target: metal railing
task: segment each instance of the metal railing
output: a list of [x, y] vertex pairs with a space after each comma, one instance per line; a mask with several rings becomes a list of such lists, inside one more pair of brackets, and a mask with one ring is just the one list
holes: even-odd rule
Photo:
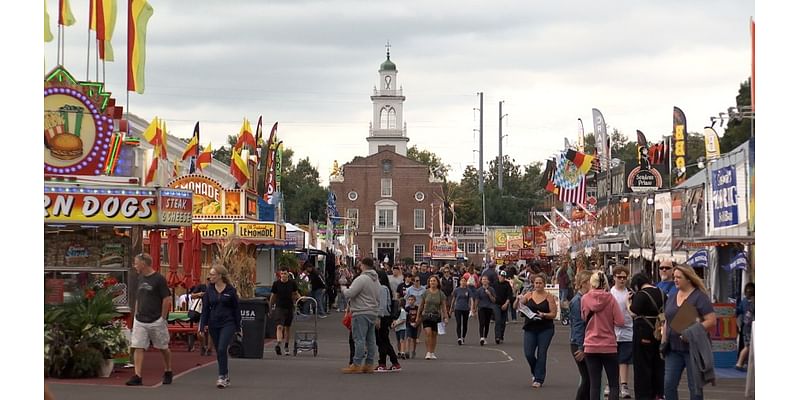
[[372, 233], [400, 233], [400, 228], [399, 224], [393, 225], [379, 225], [373, 224], [372, 227]]

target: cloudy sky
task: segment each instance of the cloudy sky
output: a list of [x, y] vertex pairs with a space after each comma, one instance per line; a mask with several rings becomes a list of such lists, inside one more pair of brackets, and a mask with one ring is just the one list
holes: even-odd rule
[[[710, 119], [734, 104], [739, 85], [750, 76], [749, 18], [755, 13], [754, 1], [543, 1], [372, 1], [150, 0], [154, 10], [147, 33], [146, 93], [130, 95], [130, 111], [148, 120], [157, 115], [167, 120], [171, 135], [190, 137], [195, 120], [201, 122], [201, 141], [221, 145], [228, 134], [238, 133], [243, 116], [254, 122], [263, 114], [266, 132], [274, 121], [279, 121], [279, 135], [298, 157], [308, 157], [319, 169], [325, 185], [333, 160], [345, 162], [368, 151], [366, 139], [372, 114], [371, 93], [389, 41], [406, 99], [404, 112], [411, 144], [434, 152], [453, 168], [450, 177], [459, 180], [465, 167], [477, 164], [478, 92], [484, 92], [484, 146], [486, 163], [498, 154], [498, 102], [504, 100], [504, 151], [522, 165], [542, 160], [562, 148], [565, 136], [574, 142], [579, 133], [578, 117], [591, 122], [591, 108], [601, 109], [608, 124], [634, 139], [638, 128], [653, 142], [670, 133], [672, 106], [679, 106], [686, 112], [689, 132], [700, 132]], [[65, 65], [78, 79], [86, 79], [88, 1], [71, 1], [77, 24], [65, 30]], [[125, 103], [126, 2], [121, 0], [113, 43], [117, 61], [105, 64], [106, 82], [119, 102]], [[54, 66], [57, 52], [55, 41], [45, 44], [45, 65]], [[46, 0], [54, 24], [58, 0]], [[90, 79], [96, 74], [93, 46]]]

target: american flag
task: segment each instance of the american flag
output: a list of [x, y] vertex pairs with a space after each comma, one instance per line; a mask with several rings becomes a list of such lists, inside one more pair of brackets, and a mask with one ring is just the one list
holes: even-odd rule
[[574, 203], [585, 204], [586, 200], [586, 177], [584, 174], [580, 179], [580, 183], [576, 187], [572, 189], [568, 189], [560, 188], [558, 195], [559, 201], [566, 203]]

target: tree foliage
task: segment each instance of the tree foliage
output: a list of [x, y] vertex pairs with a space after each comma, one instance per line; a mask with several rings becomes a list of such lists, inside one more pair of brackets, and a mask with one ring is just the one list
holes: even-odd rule
[[[728, 123], [723, 136], [720, 139], [720, 149], [722, 153], [730, 152], [749, 139], [754, 134], [755, 124], [755, 120], [748, 118], [739, 119], [735, 118], [731, 118]], [[750, 79], [740, 84], [738, 95], [736, 97], [736, 105], [739, 111], [751, 106], [751, 102]]]
[[435, 177], [444, 180], [447, 176], [447, 175], [451, 169], [451, 165], [443, 163], [443, 162], [439, 156], [425, 149], [418, 149], [416, 145], [414, 145], [407, 150], [407, 157], [413, 160], [429, 166], [430, 169]]

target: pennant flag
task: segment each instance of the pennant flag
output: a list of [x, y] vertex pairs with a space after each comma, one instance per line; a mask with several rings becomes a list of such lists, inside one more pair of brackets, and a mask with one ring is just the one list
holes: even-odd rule
[[157, 130], [157, 135], [158, 137], [156, 147], [156, 153], [158, 154], [158, 158], [166, 160], [167, 158], [167, 132], [166, 123], [164, 120], [160, 120], [161, 124]]
[[610, 169], [611, 155], [610, 142], [607, 134], [605, 121], [601, 112], [597, 109], [593, 107], [592, 111], [595, 134], [595, 142], [597, 154], [601, 161], [602, 169]]
[[157, 176], [159, 160], [156, 156], [154, 151], [152, 159], [151, 164], [146, 175], [144, 184], [147, 185], [154, 182], [156, 176]]
[[58, 24], [64, 26], [71, 26], [76, 22], [71, 10], [69, 0], [59, 0], [59, 17]]
[[575, 188], [569, 189], [560, 188], [558, 193], [558, 197], [561, 202], [566, 203], [571, 203], [584, 204], [586, 201], [586, 179], [585, 175], [581, 175], [580, 180], [578, 184]]
[[687, 154], [686, 149], [686, 118], [684, 113], [679, 107], [673, 107], [673, 144], [671, 149], [674, 156], [674, 168], [675, 174], [674, 178], [677, 185], [686, 179], [686, 158]]
[[698, 251], [694, 253], [687, 259], [686, 264], [687, 264], [695, 268], [708, 268], [708, 251], [704, 249]]
[[44, 5], [44, 42], [49, 42], [53, 40], [53, 36], [52, 32], [50, 28], [50, 19], [49, 14], [47, 11], [47, 4], [46, 0], [45, 0]]
[[181, 160], [186, 160], [193, 156], [197, 156], [199, 151], [199, 121], [195, 124], [193, 135], [189, 142], [188, 142], [186, 147], [181, 157]]
[[231, 171], [232, 175], [240, 187], [244, 186], [250, 178], [249, 171], [247, 163], [241, 156], [239, 152], [234, 150], [232, 151], [231, 166]]
[[589, 155], [569, 149], [566, 153], [566, 158], [576, 165], [578, 169], [582, 174], [586, 174], [590, 169], [595, 158], [594, 156]]
[[706, 127], [704, 130], [705, 154], [706, 160], [710, 161], [719, 158], [721, 153], [720, 151], [719, 138], [715, 130], [710, 127]]
[[244, 119], [237, 141], [233, 148], [234, 151], [240, 151], [245, 145], [249, 145], [252, 150], [255, 151], [257, 147], [255, 138], [254, 138], [250, 124], [248, 120]]
[[95, 18], [94, 25], [98, 42], [99, 58], [105, 61], [114, 61], [113, 49], [111, 45], [111, 41], [115, 27], [117, 12], [117, 0], [94, 0]]
[[645, 135], [639, 130], [637, 130], [637, 147], [638, 153], [637, 158], [640, 168], [645, 170], [649, 170], [650, 166], [648, 154], [648, 144]]
[[153, 13], [153, 8], [144, 0], [129, 0], [128, 25], [128, 47], [127, 90], [142, 94], [145, 88], [145, 83], [144, 74], [146, 55], [146, 36], [147, 24]]
[[198, 156], [196, 162], [197, 168], [201, 170], [211, 164], [212, 160], [212, 151], [211, 144], [210, 142], [205, 148]]
[[142, 137], [149, 143], [155, 145], [159, 138], [158, 131], [160, 124], [158, 117], [154, 117], [151, 122], [142, 134]]
[[748, 265], [748, 261], [746, 256], [744, 252], [738, 251], [732, 258], [730, 262], [721, 266], [729, 272], [737, 269], [746, 270]]

